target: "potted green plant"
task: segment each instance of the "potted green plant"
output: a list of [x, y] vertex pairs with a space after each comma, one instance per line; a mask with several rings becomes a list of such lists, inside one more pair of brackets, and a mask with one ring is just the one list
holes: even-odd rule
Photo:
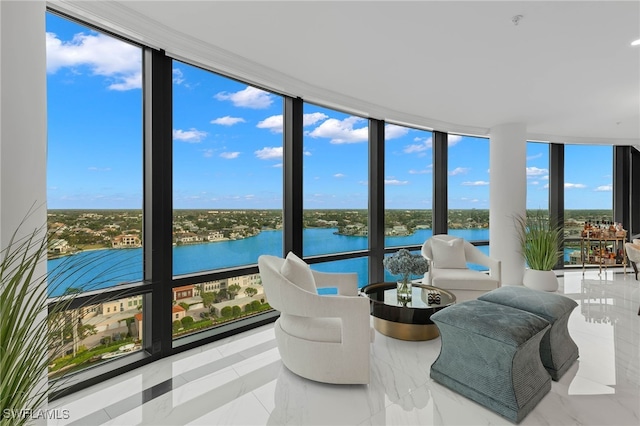
[[558, 287], [558, 281], [553, 269], [562, 255], [559, 249], [563, 237], [561, 228], [555, 221], [539, 211], [516, 217], [516, 226], [520, 243], [521, 252], [528, 267], [525, 271], [523, 278], [523, 284], [529, 288], [547, 291], [556, 291]]
[[401, 249], [391, 256], [384, 258], [383, 263], [384, 267], [393, 275], [400, 275], [401, 279], [398, 283], [397, 291], [399, 299], [411, 299], [411, 293], [412, 291], [410, 279], [412, 275], [422, 275], [428, 271], [428, 261], [420, 255], [413, 255], [406, 249]]

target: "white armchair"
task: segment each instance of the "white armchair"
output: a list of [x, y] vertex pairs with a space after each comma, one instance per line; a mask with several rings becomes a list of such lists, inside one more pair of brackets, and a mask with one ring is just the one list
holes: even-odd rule
[[[445, 234], [439, 234], [428, 239], [422, 246], [422, 254], [429, 262], [429, 271], [425, 275], [423, 283], [447, 290], [455, 294], [458, 302], [473, 299], [489, 291], [501, 286], [501, 262], [486, 255], [476, 247], [461, 238]], [[467, 268], [467, 263], [477, 264], [489, 268], [489, 274]]]
[[625, 249], [627, 257], [635, 273], [635, 279], [638, 280], [638, 264], [640, 264], [640, 239], [634, 239], [632, 243], [625, 243]]
[[[268, 304], [282, 313], [274, 325], [277, 343], [283, 364], [291, 371], [303, 377], [320, 382], [339, 384], [367, 384], [370, 380], [370, 344], [375, 334], [370, 325], [370, 303], [368, 298], [358, 297], [357, 274], [325, 273], [311, 270], [308, 265], [291, 252], [286, 259], [268, 255], [261, 255], [257, 261]], [[334, 287], [338, 289], [338, 295], [318, 295], [315, 288]]]

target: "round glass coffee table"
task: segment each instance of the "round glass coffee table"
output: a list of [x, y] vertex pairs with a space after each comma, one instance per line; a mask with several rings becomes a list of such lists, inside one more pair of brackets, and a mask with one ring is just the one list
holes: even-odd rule
[[410, 299], [398, 297], [396, 282], [386, 282], [367, 285], [360, 290], [361, 295], [368, 297], [370, 301], [371, 314], [374, 318], [374, 328], [382, 334], [398, 339], [415, 341], [422, 340], [429, 340], [439, 336], [438, 328], [430, 319], [432, 314], [457, 302], [455, 295], [445, 290], [422, 284], [413, 284]]

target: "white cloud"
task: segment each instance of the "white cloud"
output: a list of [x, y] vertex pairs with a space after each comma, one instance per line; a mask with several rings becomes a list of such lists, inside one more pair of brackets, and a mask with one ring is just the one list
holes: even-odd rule
[[415, 137], [414, 141], [419, 143], [405, 146], [403, 152], [408, 154], [413, 153], [420, 153], [425, 151], [428, 149], [432, 148], [432, 137], [426, 138], [421, 138]]
[[215, 150], [213, 149], [206, 149], [204, 150], [203, 151], [203, 155], [205, 158], [209, 158], [212, 157], [215, 152]]
[[245, 122], [247, 121], [240, 117], [223, 116], [225, 117], [220, 117], [210, 121], [211, 124], [216, 124], [226, 126], [232, 126], [236, 124]]
[[448, 173], [451, 176], [455, 176], [461, 174], [467, 174], [470, 169], [471, 168], [458, 167]]
[[403, 152], [408, 154], [413, 153], [417, 153], [422, 152], [427, 150], [429, 148], [424, 144], [410, 144], [412, 145], [407, 145], [403, 150]]
[[540, 183], [537, 181], [531, 181], [530, 184], [533, 185], [537, 185]]
[[114, 83], [109, 86], [109, 89], [119, 91], [125, 91], [140, 88], [142, 79], [141, 72], [135, 73], [137, 74], [122, 77], [122, 81], [118, 83]]
[[543, 187], [544, 189], [548, 189], [549, 188], [549, 184], [545, 184]]
[[207, 136], [207, 132], [202, 131], [192, 128], [188, 130], [174, 129], [173, 132], [173, 139], [189, 143], [198, 143]]
[[353, 143], [364, 142], [368, 140], [368, 127], [366, 126], [358, 128], [354, 128], [354, 125], [365, 120], [358, 117], [351, 116], [342, 120], [331, 118], [325, 121], [308, 134], [315, 138], [319, 137], [331, 139], [330, 143], [335, 144]]
[[303, 125], [304, 127], [312, 125], [329, 117], [326, 114], [318, 112], [314, 112], [316, 113], [304, 114], [303, 115]]
[[256, 127], [270, 130], [273, 133], [283, 133], [283, 115], [275, 115], [266, 118], [258, 123]]
[[453, 135], [449, 134], [448, 137], [448, 146], [450, 147], [455, 145], [462, 140], [462, 136], [458, 135]]
[[384, 183], [386, 184], [384, 185], [397, 185], [395, 186], [402, 185], [406, 185], [410, 182], [408, 181], [402, 181], [395, 179], [385, 179]]
[[243, 107], [255, 109], [264, 109], [269, 107], [272, 103], [272, 99], [269, 93], [251, 86], [247, 86], [244, 90], [232, 93], [226, 92], [220, 92], [215, 95], [215, 99], [222, 101], [229, 100], [237, 107]]
[[549, 176], [547, 174], [546, 176], [542, 176], [541, 179], [544, 180], [549, 180]]
[[266, 147], [262, 149], [254, 152], [254, 153], [258, 159], [265, 160], [282, 160], [283, 151], [283, 147]]
[[337, 173], [332, 176], [336, 178], [341, 178], [346, 177], [346, 175], [341, 173]]
[[91, 171], [104, 172], [111, 171], [111, 168], [109, 167], [103, 167], [103, 168], [92, 166], [93, 167], [88, 167], [88, 170]]
[[173, 83], [178, 85], [184, 82], [185, 79], [181, 70], [177, 68], [175, 68], [172, 70], [173, 78]]
[[607, 184], [609, 185], [598, 186], [598, 187], [594, 189], [594, 191], [601, 192], [608, 192], [612, 191], [612, 184]]
[[[258, 123], [256, 127], [268, 129], [274, 133], [282, 133], [283, 129], [283, 114], [268, 117]], [[317, 113], [303, 114], [303, 125], [304, 127], [312, 125], [327, 118], [329, 116], [319, 112], [315, 112]]]
[[579, 184], [571, 183], [565, 183], [564, 186], [564, 188], [568, 189], [579, 188], [579, 189], [586, 188], [586, 185], [578, 183]]
[[385, 127], [385, 139], [388, 140], [401, 137], [404, 136], [408, 133], [409, 129], [405, 127], [391, 124], [386, 124]]
[[526, 176], [529, 177], [546, 175], [549, 173], [548, 169], [544, 169], [535, 167], [526, 167]]
[[220, 158], [221, 157], [225, 159], [233, 159], [238, 158], [238, 157], [240, 154], [240, 152], [224, 152], [220, 154]]
[[527, 156], [526, 159], [527, 161], [535, 159], [541, 158], [543, 154], [542, 153], [538, 153], [531, 156]]
[[472, 181], [466, 181], [468, 182], [464, 182], [460, 185], [467, 186], [485, 186], [489, 185], [489, 182], [485, 181], [476, 181], [470, 182]]
[[91, 74], [106, 77], [110, 83], [108, 87], [111, 90], [128, 90], [141, 88], [142, 81], [141, 74], [141, 64], [142, 56], [140, 48], [106, 35], [94, 33], [90, 34], [78, 33], [69, 41], [61, 41], [55, 33], [47, 32], [46, 37], [47, 72], [52, 74], [63, 68], [73, 68], [75, 73], [80, 73], [80, 67], [88, 67]]

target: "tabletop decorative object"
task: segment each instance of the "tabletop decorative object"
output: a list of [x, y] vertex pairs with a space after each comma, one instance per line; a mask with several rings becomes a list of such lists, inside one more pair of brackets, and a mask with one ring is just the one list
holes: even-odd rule
[[412, 289], [410, 279], [411, 275], [422, 275], [428, 271], [428, 261], [420, 255], [412, 255], [407, 249], [401, 249], [391, 256], [387, 257], [382, 261], [384, 266], [392, 275], [401, 275], [401, 279], [397, 283], [397, 291], [398, 299], [410, 300], [412, 296]]

